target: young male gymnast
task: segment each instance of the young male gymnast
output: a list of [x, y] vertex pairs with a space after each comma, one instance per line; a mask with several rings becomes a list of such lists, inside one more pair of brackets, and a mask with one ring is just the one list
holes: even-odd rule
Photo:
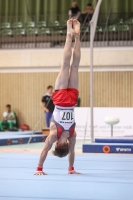
[[[77, 103], [78, 97], [78, 71], [80, 59], [81, 52], [80, 51], [80, 24], [76, 19], [71, 19], [67, 21], [67, 33], [63, 56], [63, 60], [60, 71], [57, 77], [55, 84], [55, 91], [53, 94], [52, 98], [55, 105], [55, 109], [53, 115], [50, 126], [50, 133], [45, 142], [45, 145], [40, 156], [37, 169], [36, 170], [35, 175], [47, 175], [43, 170], [43, 164], [47, 156], [48, 152], [51, 148], [54, 142], [56, 141], [55, 148], [53, 152], [54, 156], [63, 157], [68, 155], [69, 165], [68, 170], [68, 174], [80, 174], [74, 170], [74, 162], [75, 152], [74, 152], [76, 140], [75, 124], [74, 113], [74, 107]], [[70, 61], [72, 53], [72, 39], [74, 35], [75, 40], [75, 44], [74, 46], [72, 63], [70, 66]]]

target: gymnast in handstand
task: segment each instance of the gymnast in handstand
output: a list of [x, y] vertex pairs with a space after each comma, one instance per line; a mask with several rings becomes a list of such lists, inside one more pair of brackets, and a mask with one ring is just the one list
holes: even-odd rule
[[[78, 71], [81, 53], [80, 50], [80, 22], [74, 19], [67, 20], [67, 33], [63, 56], [63, 60], [60, 71], [57, 77], [55, 84], [55, 91], [53, 94], [52, 98], [55, 105], [55, 109], [53, 113], [53, 117], [51, 121], [50, 128], [50, 133], [45, 142], [45, 145], [41, 153], [37, 168], [35, 174], [36, 175], [47, 175], [43, 170], [43, 165], [48, 153], [52, 146], [54, 142], [56, 142], [55, 146], [55, 150], [53, 151], [53, 155], [60, 157], [64, 157], [64, 156], [68, 155], [69, 164], [68, 169], [68, 174], [80, 174], [74, 170], [74, 166], [75, 150], [74, 152], [76, 140], [75, 123], [74, 111], [74, 107], [77, 103], [78, 97]], [[72, 40], [74, 36], [75, 42], [74, 46], [73, 55], [72, 54]], [[70, 65], [71, 55], [72, 57], [72, 64]]]

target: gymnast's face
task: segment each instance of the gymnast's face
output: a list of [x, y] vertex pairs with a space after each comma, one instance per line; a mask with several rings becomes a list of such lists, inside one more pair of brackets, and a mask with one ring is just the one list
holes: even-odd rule
[[57, 140], [56, 144], [56, 148], [63, 148], [61, 149], [66, 148], [67, 145], [68, 147], [68, 142], [66, 141], [61, 141], [59, 140], [61, 139]]
[[66, 143], [58, 143], [58, 140], [56, 143], [55, 150], [51, 153], [53, 153], [53, 155], [60, 157], [64, 157], [68, 155], [69, 151], [69, 143], [65, 142]]

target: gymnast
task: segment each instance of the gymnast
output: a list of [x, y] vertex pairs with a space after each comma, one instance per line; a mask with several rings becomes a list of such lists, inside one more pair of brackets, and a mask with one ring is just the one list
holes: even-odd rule
[[[50, 124], [50, 135], [46, 138], [45, 145], [41, 153], [37, 168], [35, 174], [36, 175], [47, 175], [43, 170], [43, 164], [47, 156], [48, 152], [51, 148], [54, 142], [56, 142], [55, 149], [52, 153], [56, 156], [60, 157], [64, 157], [68, 155], [69, 164], [68, 169], [68, 174], [81, 174], [75, 171], [74, 166], [75, 150], [74, 152], [76, 140], [75, 124], [74, 111], [74, 107], [77, 103], [78, 97], [78, 71], [81, 53], [80, 50], [80, 22], [75, 19], [71, 19], [67, 21], [67, 32], [66, 41], [63, 54], [63, 60], [60, 71], [57, 77], [55, 84], [55, 91], [52, 96], [53, 101], [55, 105], [55, 109], [53, 113], [53, 117]], [[72, 41], [74, 35], [75, 41], [73, 53], [72, 63], [70, 66], [70, 61], [72, 54]]]

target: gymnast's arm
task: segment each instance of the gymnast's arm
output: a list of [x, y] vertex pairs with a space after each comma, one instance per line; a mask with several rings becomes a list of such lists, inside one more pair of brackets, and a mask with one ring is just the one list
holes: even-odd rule
[[35, 174], [33, 175], [45, 175], [47, 174], [43, 172], [43, 164], [47, 156], [48, 152], [51, 148], [53, 144], [57, 139], [57, 135], [55, 130], [52, 131], [51, 129], [49, 136], [46, 138], [44, 147], [41, 153], [37, 169]]
[[68, 173], [71, 174], [80, 174], [80, 173], [75, 171], [74, 168], [74, 163], [75, 155], [75, 151], [76, 137], [76, 131], [73, 136], [70, 138], [69, 139], [69, 152], [68, 156], [69, 164]]

